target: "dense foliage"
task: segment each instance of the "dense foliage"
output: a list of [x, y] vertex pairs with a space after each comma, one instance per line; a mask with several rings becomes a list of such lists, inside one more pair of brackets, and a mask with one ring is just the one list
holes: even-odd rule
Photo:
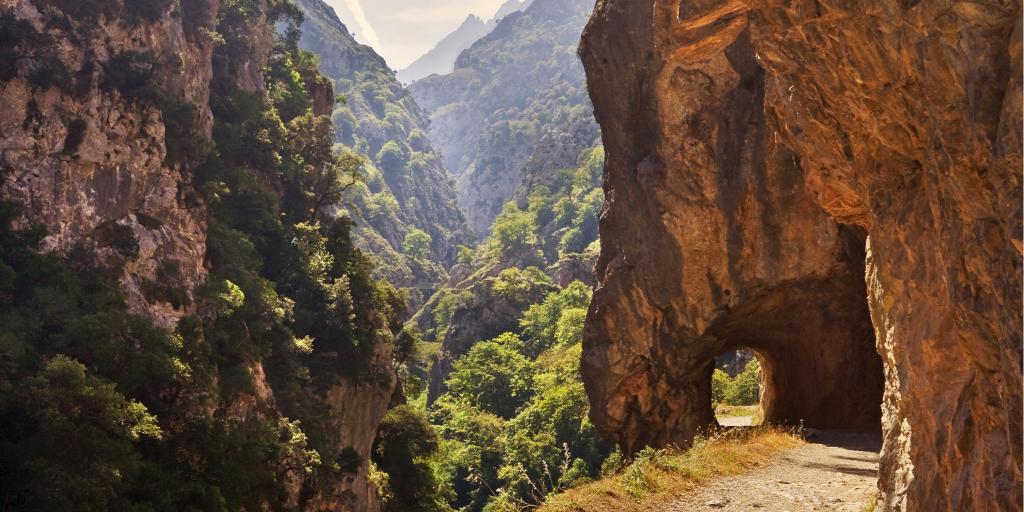
[[340, 101], [334, 104], [332, 116], [336, 144], [365, 158], [366, 181], [352, 187], [345, 195], [344, 206], [357, 224], [353, 232], [357, 244], [374, 255], [379, 262], [375, 275], [409, 291], [411, 302], [417, 304], [448, 279], [447, 270], [456, 260], [456, 247], [470, 239], [462, 213], [456, 203], [452, 184], [448, 179], [440, 158], [427, 136], [428, 118], [397, 80], [382, 58], [371, 48], [357, 43], [329, 6], [320, 0], [297, 0], [306, 16], [300, 45], [318, 55]]
[[[314, 57], [296, 46], [301, 13], [286, 1], [223, 0], [216, 25], [204, 28], [223, 42], [216, 47], [210, 105], [215, 117], [213, 140], [200, 145], [188, 109], [166, 102], [157, 79], [160, 63], [146, 54], [114, 55], [117, 65], [104, 70], [99, 86], [137, 104], [154, 106], [163, 111], [169, 159], [177, 148], [189, 148], [191, 156], [175, 161], [194, 173], [194, 185], [208, 211], [208, 282], [194, 296], [168, 285], [143, 289], [151, 298], [191, 305], [196, 313], [182, 320], [175, 331], [156, 327], [148, 319], [129, 312], [116, 279], [118, 268], [139, 255], [132, 230], [113, 224], [104, 228], [112, 249], [100, 252], [85, 245], [64, 257], [39, 252], [44, 232], [12, 227], [19, 206], [0, 201], [0, 477], [0, 508], [20, 510], [225, 510], [285, 509], [285, 482], [300, 482], [304, 498], [360, 467], [361, 458], [339, 438], [337, 420], [324, 398], [326, 390], [348, 379], [374, 382], [366, 362], [377, 349], [388, 346], [401, 327], [397, 314], [405, 308], [402, 293], [371, 278], [374, 264], [351, 244], [349, 221], [327, 215], [329, 206], [361, 179], [363, 159], [333, 149], [334, 128], [328, 118], [314, 115], [311, 101], [325, 84]], [[245, 91], [235, 84], [241, 69], [253, 65], [254, 29], [278, 22], [289, 28], [273, 48], [265, 72], [266, 92]], [[54, 15], [68, 15], [70, 24], [95, 22], [83, 3], [48, 1]], [[151, 19], [170, 7], [171, 2], [130, 2], [123, 15]], [[180, 262], [162, 261], [159, 274], [172, 284]], [[397, 451], [388, 461], [418, 453]]]
[[761, 371], [759, 359], [753, 358], [746, 365], [743, 370], [734, 377], [730, 377], [727, 373], [719, 369], [715, 369], [712, 378], [712, 400], [714, 404], [737, 405], [753, 405], [758, 403], [760, 399], [760, 387]]
[[744, 370], [731, 379], [725, 387], [722, 396], [722, 403], [730, 405], [753, 405], [759, 402], [760, 398], [760, 386], [761, 370], [759, 360], [755, 358], [749, 361]]
[[[575, 281], [564, 289], [550, 294], [541, 302], [530, 307], [521, 319], [528, 333], [522, 338], [512, 334], [504, 334], [495, 339], [476, 343], [465, 356], [457, 360], [447, 382], [448, 390], [431, 408], [431, 417], [441, 434], [441, 452], [435, 465], [451, 506], [468, 510], [517, 510], [521, 507], [542, 502], [547, 495], [597, 476], [610, 449], [600, 439], [587, 417], [588, 404], [579, 374], [582, 317], [574, 313], [580, 304], [589, 303], [589, 288]], [[572, 333], [558, 340], [558, 331]]]

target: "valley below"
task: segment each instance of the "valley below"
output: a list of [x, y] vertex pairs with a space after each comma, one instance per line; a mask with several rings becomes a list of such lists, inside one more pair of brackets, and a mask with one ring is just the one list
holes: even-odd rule
[[[1021, 1], [865, 0], [856, 5], [750, 0], [484, 0], [472, 3], [350, 0], [0, 0], [0, 387], [0, 511], [619, 512], [641, 511], [1020, 512], [1024, 509], [1024, 286], [1024, 122]], [[396, 34], [391, 24], [452, 29], [404, 70], [388, 66], [416, 33]]]

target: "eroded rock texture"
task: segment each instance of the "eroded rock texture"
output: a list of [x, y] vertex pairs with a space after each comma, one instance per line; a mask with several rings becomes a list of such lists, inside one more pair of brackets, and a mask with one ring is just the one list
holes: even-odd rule
[[[206, 279], [207, 211], [193, 185], [194, 171], [204, 160], [215, 121], [209, 105], [212, 85], [229, 83], [260, 98], [268, 95], [265, 72], [277, 35], [267, 17], [272, 2], [258, 1], [249, 4], [257, 20], [231, 36], [245, 44], [215, 58], [219, 0], [186, 0], [163, 3], [162, 10], [145, 10], [154, 2], [55, 2], [47, 0], [0, 0], [0, 156], [0, 198], [20, 208], [15, 228], [43, 227], [47, 235], [42, 250], [116, 269], [131, 311], [146, 315], [163, 327], [172, 328], [185, 316], [194, 312], [193, 291]], [[372, 446], [378, 426], [390, 406], [397, 383], [392, 340], [384, 319], [372, 318], [382, 333], [359, 376], [338, 380], [324, 390], [322, 419], [334, 430], [338, 450], [351, 448], [360, 459], [337, 479], [321, 479], [303, 471], [301, 460], [281, 474], [276, 501], [289, 510], [380, 511], [376, 487], [367, 478]], [[261, 360], [254, 358], [242, 365], [252, 382], [251, 389], [229, 394], [195, 414], [239, 424], [286, 419]], [[309, 83], [312, 111], [327, 116], [335, 99], [329, 82]], [[186, 404], [196, 397], [179, 399]]]
[[1021, 506], [1021, 35], [1019, 2], [899, 2], [872, 0], [849, 3], [751, 1], [605, 0], [598, 3], [580, 50], [607, 151], [606, 207], [601, 226], [602, 250], [584, 344], [583, 369], [596, 425], [631, 451], [648, 444], [688, 443], [698, 430], [714, 422], [708, 393], [712, 359], [723, 351], [746, 345], [765, 361], [765, 418], [828, 427], [870, 424], [880, 417], [884, 436], [880, 482], [886, 510], [1019, 510]]
[[[166, 125], [159, 109], [136, 102], [108, 78], [111, 67], [124, 74], [130, 57], [144, 54], [157, 56], [150, 64], [170, 101], [193, 108], [187, 114], [195, 132], [209, 135], [213, 119], [208, 107], [213, 42], [196, 34], [181, 17], [166, 15], [132, 23], [94, 21], [88, 28], [62, 26], [49, 20], [38, 4], [27, 0], [3, 0], [0, 6], [12, 18], [4, 18], [6, 45], [33, 44], [34, 56], [13, 60], [13, 69], [5, 69], [0, 91], [0, 104], [10, 107], [0, 110], [0, 164], [8, 172], [0, 178], [4, 197], [24, 206], [21, 226], [42, 225], [48, 232], [44, 249], [67, 253], [76, 247], [86, 247], [103, 259], [123, 259], [122, 283], [130, 304], [135, 310], [147, 313], [162, 325], [172, 325], [188, 310], [188, 300], [176, 301], [147, 294], [148, 283], [173, 280], [190, 297], [193, 288], [204, 278], [205, 226], [202, 207], [191, 200], [190, 175], [181, 162], [187, 156], [170, 154], [165, 141]], [[196, 23], [212, 24], [218, 3], [214, 0], [190, 2], [186, 14]], [[17, 72], [31, 79], [11, 79]]]

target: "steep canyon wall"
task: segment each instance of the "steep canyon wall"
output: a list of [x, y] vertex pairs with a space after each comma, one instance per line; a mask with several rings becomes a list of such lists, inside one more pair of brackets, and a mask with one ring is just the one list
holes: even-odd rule
[[607, 200], [601, 223], [602, 251], [585, 336], [583, 368], [596, 425], [628, 449], [687, 442], [702, 428], [714, 423], [709, 382], [714, 356], [742, 345], [758, 352], [765, 363], [765, 418], [824, 427], [876, 425], [880, 416], [884, 438], [880, 480], [886, 510], [1019, 510], [1021, 506], [1021, 31], [1019, 2], [783, 2], [606, 0], [598, 3], [580, 50], [607, 153], [605, 184]]

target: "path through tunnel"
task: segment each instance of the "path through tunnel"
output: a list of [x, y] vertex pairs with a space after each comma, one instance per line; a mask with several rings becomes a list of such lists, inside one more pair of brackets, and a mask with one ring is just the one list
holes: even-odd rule
[[[881, 404], [884, 385], [882, 363], [876, 350], [874, 333], [868, 309], [864, 279], [864, 256], [858, 235], [849, 233], [852, 248], [846, 256], [850, 271], [824, 279], [809, 280], [777, 286], [739, 304], [718, 320], [708, 333], [717, 341], [717, 354], [745, 348], [753, 351], [761, 365], [761, 413], [764, 423], [798, 425], [820, 429], [880, 429]], [[707, 377], [710, 383], [715, 365], [713, 360], [708, 362]]]

